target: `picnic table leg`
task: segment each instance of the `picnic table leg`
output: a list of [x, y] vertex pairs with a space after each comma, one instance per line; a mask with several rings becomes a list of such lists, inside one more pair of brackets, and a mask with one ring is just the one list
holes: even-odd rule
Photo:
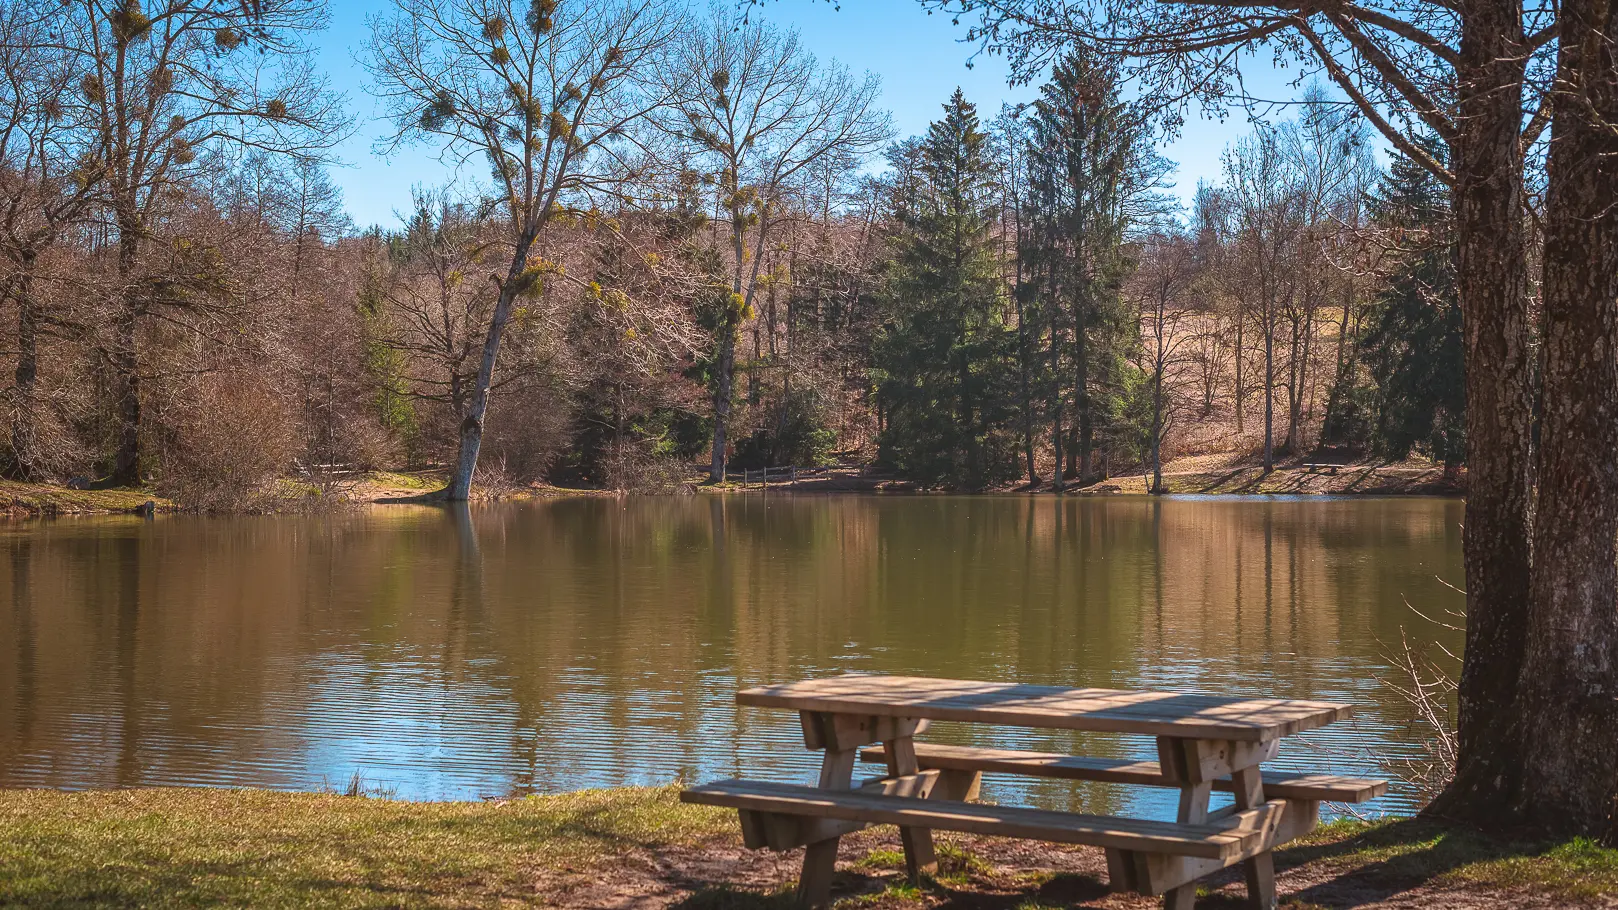
[[[1272, 851], [1266, 851], [1243, 861], [1244, 870], [1250, 903], [1258, 910], [1273, 910], [1277, 905], [1277, 895]], [[1257, 765], [1233, 771], [1232, 777], [1235, 806], [1239, 811], [1262, 805], [1265, 801], [1261, 773]]]
[[[830, 892], [840, 838], [833, 837], [807, 845], [796, 895], [800, 904], [810, 908], [825, 907], [830, 905]], [[819, 784], [822, 789], [847, 790], [851, 788], [852, 773], [856, 758], [856, 750], [827, 748], [823, 755]]]
[[[1200, 824], [1207, 821], [1212, 785], [1209, 781], [1185, 782], [1181, 787], [1177, 821], [1186, 824]], [[1193, 910], [1196, 893], [1196, 882], [1191, 882], [1173, 889], [1164, 894], [1164, 910]]]
[[[936, 873], [937, 863], [930, 829], [922, 828], [900, 827], [900, 834], [905, 854], [907, 877], [912, 884], [919, 884], [921, 875]], [[884, 744], [888, 775], [894, 777], [917, 774], [919, 770], [913, 738], [906, 736], [890, 740]]]

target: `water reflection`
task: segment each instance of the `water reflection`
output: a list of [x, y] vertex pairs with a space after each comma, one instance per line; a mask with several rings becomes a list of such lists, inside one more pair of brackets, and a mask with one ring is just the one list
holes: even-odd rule
[[[1461, 503], [1441, 500], [1275, 500], [1102, 498], [804, 497], [764, 496], [568, 500], [457, 511], [393, 506], [341, 516], [66, 520], [4, 527], [0, 615], [0, 786], [94, 787], [169, 784], [341, 787], [354, 772], [407, 798], [454, 798], [745, 774], [800, 778], [814, 765], [789, 715], [734, 707], [736, 687], [851, 669], [1058, 684], [1166, 688], [1347, 699], [1366, 706], [1359, 718], [1283, 752], [1287, 765], [1371, 771], [1367, 751], [1398, 754], [1412, 743], [1409, 712], [1376, 681], [1401, 625], [1459, 650], [1458, 634], [1426, 625], [1405, 608], [1405, 599], [1431, 613], [1460, 599], [1438, 579], [1459, 580]], [[1164, 809], [1168, 794], [999, 779], [986, 788], [990, 797], [1099, 811]], [[939, 739], [1116, 756], [1152, 754], [1149, 742], [1118, 737], [939, 726]]]

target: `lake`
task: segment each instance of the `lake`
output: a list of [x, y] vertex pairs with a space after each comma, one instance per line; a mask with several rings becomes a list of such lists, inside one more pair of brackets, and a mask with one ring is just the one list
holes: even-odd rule
[[[1402, 632], [1459, 653], [1461, 633], [1424, 620], [1460, 607], [1462, 501], [1420, 498], [818, 496], [771, 494], [577, 498], [452, 510], [384, 505], [331, 515], [67, 519], [0, 525], [0, 787], [242, 786], [344, 790], [357, 772], [368, 790], [409, 799], [462, 799], [741, 775], [810, 780], [818, 759], [804, 749], [795, 715], [735, 707], [737, 687], [851, 670], [1023, 682], [1350, 700], [1362, 708], [1354, 719], [1285, 745], [1278, 766], [1378, 773], [1377, 759], [1411, 755], [1424, 735], [1407, 705], [1383, 682]], [[986, 798], [1089, 811], [1173, 812], [1173, 792], [988, 778]], [[936, 725], [929, 739], [1155, 759], [1148, 739]], [[1410, 796], [1397, 788], [1372, 811], [1407, 811]]]

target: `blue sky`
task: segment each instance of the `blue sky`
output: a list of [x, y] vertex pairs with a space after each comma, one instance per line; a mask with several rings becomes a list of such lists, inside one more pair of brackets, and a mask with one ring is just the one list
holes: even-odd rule
[[[944, 17], [927, 15], [914, 0], [845, 0], [840, 10], [825, 0], [772, 0], [751, 13], [800, 31], [804, 45], [822, 59], [836, 59], [857, 72], [870, 71], [882, 77], [884, 106], [891, 111], [899, 136], [922, 133], [957, 85], [987, 118], [998, 112], [1001, 104], [1028, 101], [1038, 93], [1035, 87], [1008, 88], [1006, 64], [1001, 59], [978, 55], [968, 70], [975, 48], [959, 42], [965, 31]], [[344, 192], [349, 212], [358, 225], [395, 225], [397, 212], [407, 208], [411, 185], [443, 183], [450, 175], [431, 148], [415, 147], [386, 157], [375, 153], [372, 146], [390, 130], [364, 86], [365, 74], [354, 58], [364, 47], [366, 15], [386, 9], [388, 0], [345, 0], [333, 4], [331, 28], [319, 38], [318, 52], [336, 87], [347, 94], [357, 133], [336, 150], [342, 164], [331, 171]], [[1176, 194], [1187, 200], [1200, 179], [1216, 179], [1222, 149], [1248, 129], [1245, 115], [1237, 111], [1222, 123], [1192, 115], [1178, 139], [1163, 151], [1175, 163]], [[1257, 61], [1248, 71], [1248, 90], [1273, 98], [1292, 97], [1287, 75]]]

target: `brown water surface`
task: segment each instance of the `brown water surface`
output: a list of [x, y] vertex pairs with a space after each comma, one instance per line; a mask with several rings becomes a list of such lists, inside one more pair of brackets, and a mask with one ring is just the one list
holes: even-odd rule
[[[452, 511], [391, 505], [332, 516], [57, 520], [0, 527], [0, 786], [98, 787], [202, 785], [343, 789], [357, 771], [368, 786], [407, 798], [462, 798], [739, 775], [804, 778], [814, 765], [792, 715], [734, 707], [737, 687], [852, 670], [1058, 684], [1344, 699], [1364, 706], [1356, 719], [1286, 745], [1283, 766], [1374, 772], [1377, 758], [1410, 754], [1421, 735], [1402, 701], [1380, 682], [1401, 629], [1458, 653], [1460, 634], [1421, 620], [1457, 608], [1463, 503], [1439, 499], [1092, 498], [808, 496], [752, 495], [573, 499]], [[1099, 811], [1172, 809], [1166, 793], [999, 779], [987, 786], [991, 798]], [[939, 725], [937, 739], [1148, 757], [1147, 740]], [[1396, 792], [1375, 809], [1407, 810], [1409, 797]]]

